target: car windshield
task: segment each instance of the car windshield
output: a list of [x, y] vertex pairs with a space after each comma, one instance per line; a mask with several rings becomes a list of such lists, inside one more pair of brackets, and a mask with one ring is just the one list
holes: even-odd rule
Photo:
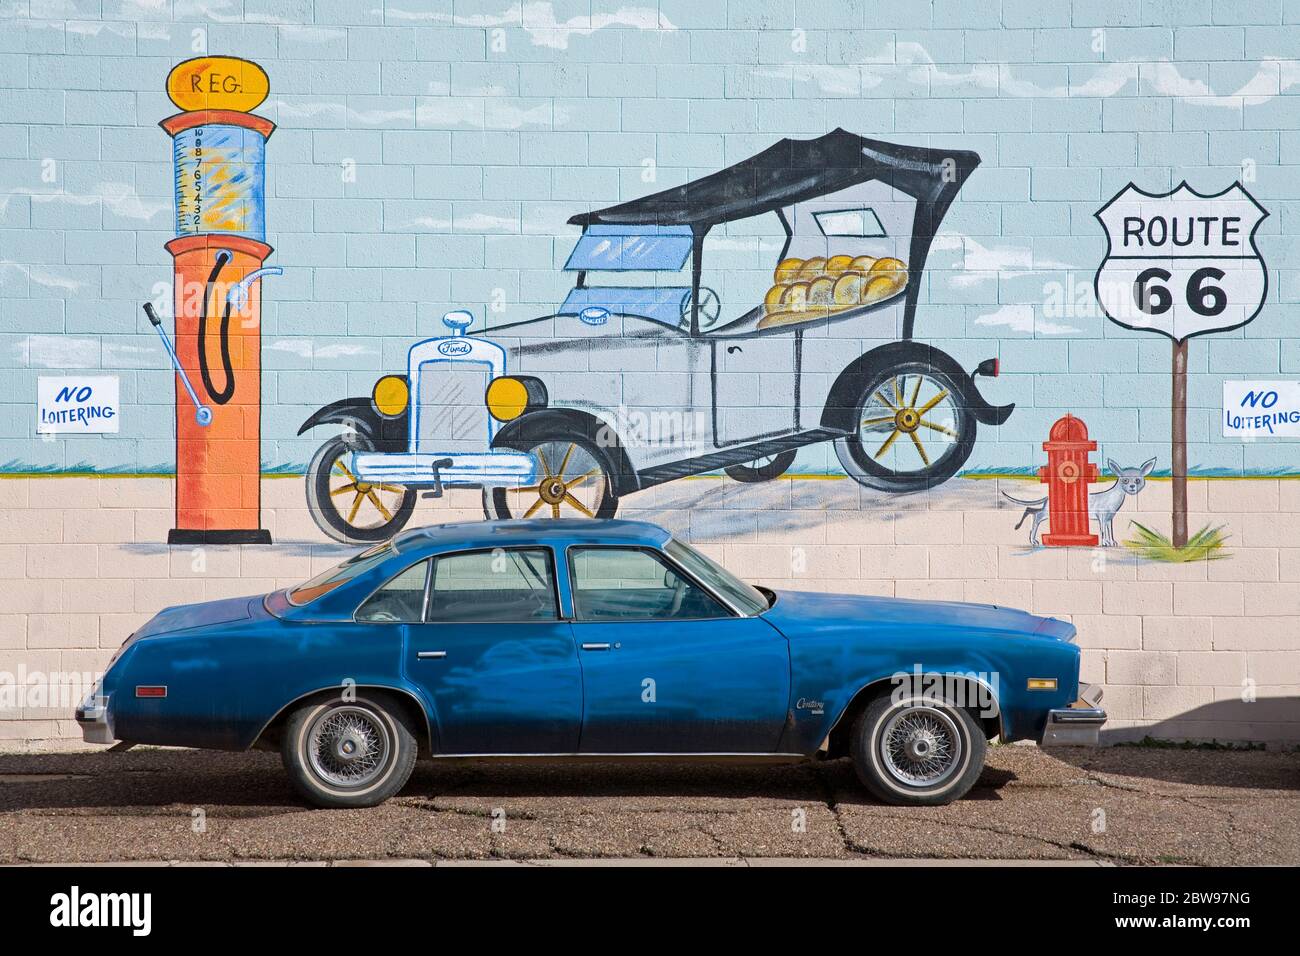
[[736, 577], [724, 568], [692, 547], [675, 539], [670, 539], [664, 547], [664, 551], [692, 575], [708, 587], [725, 598], [733, 607], [747, 616], [753, 616], [769, 608], [769, 601], [761, 592]]
[[689, 227], [654, 226], [598, 226], [590, 226], [581, 236], [564, 267], [566, 271], [620, 272], [677, 271], [683, 267], [692, 250], [693, 234]]
[[385, 542], [349, 558], [335, 566], [290, 590], [287, 596], [290, 603], [299, 606], [305, 605], [375, 567], [396, 552], [390, 542]]

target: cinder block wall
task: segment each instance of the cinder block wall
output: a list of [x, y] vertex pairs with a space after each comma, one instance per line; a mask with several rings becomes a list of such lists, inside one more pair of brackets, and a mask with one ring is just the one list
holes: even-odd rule
[[[412, 343], [443, 332], [443, 312], [468, 308], [476, 335], [554, 311], [574, 281], [561, 270], [578, 234], [568, 217], [677, 185], [749, 157], [784, 137], [813, 138], [836, 128], [891, 142], [977, 152], [982, 160], [944, 219], [919, 286], [916, 333], [969, 368], [995, 356], [1002, 374], [979, 382], [990, 401], [1018, 406], [1004, 426], [982, 429], [963, 474], [928, 493], [898, 497], [858, 488], [825, 444], [806, 448], [783, 480], [748, 486], [715, 477], [679, 481], [625, 500], [621, 514], [657, 520], [703, 544], [740, 573], [775, 585], [1004, 603], [1071, 618], [1080, 629], [1086, 679], [1105, 684], [1114, 736], [1300, 742], [1300, 451], [1294, 438], [1226, 439], [1221, 432], [1223, 382], [1300, 378], [1295, 227], [1300, 218], [1300, 4], [1282, 0], [875, 2], [871, 0], [555, 0], [390, 0], [368, 4], [337, 0], [0, 0], [0, 703], [0, 749], [66, 746], [78, 736], [63, 704], [1, 696], [25, 675], [98, 670], [125, 636], [162, 605], [271, 589], [340, 559], [306, 512], [300, 472], [324, 436], [296, 431], [316, 407], [370, 390], [378, 375], [402, 370]], [[276, 545], [169, 550], [175, 463], [174, 374], [139, 304], [170, 297], [173, 182], [164, 79], [175, 63], [203, 54], [245, 57], [267, 70], [271, 95], [256, 111], [278, 124], [267, 148], [266, 233], [283, 276], [264, 280], [262, 315], [263, 520]], [[1192, 340], [1187, 361], [1191, 528], [1222, 524], [1228, 543], [1217, 559], [1174, 564], [1137, 558], [1125, 548], [1031, 549], [1001, 491], [1033, 499], [1048, 428], [1067, 412], [1087, 421], [1102, 470], [1157, 459], [1153, 478], [1115, 519], [1120, 538], [1132, 535], [1131, 521], [1170, 531], [1170, 341], [1117, 327], [1099, 313], [1090, 288], [1107, 246], [1095, 213], [1127, 183], [1166, 193], [1183, 181], [1209, 195], [1239, 180], [1268, 212], [1255, 238], [1268, 272], [1267, 303], [1248, 327]], [[118, 378], [121, 428], [117, 434], [37, 436], [37, 379], [89, 373]], [[613, 388], [652, 394], [665, 367], [594, 362], [563, 372], [573, 391]], [[476, 517], [478, 496], [468, 491], [418, 506], [415, 520]], [[826, 375], [836, 359], [880, 342], [822, 343]], [[715, 282], [739, 288], [722, 265]]]

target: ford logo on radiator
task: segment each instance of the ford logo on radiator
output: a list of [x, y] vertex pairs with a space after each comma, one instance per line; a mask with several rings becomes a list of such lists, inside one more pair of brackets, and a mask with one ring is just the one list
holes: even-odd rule
[[441, 342], [437, 345], [437, 350], [440, 354], [448, 356], [456, 356], [468, 354], [472, 349], [472, 343], [458, 339], [452, 339]]

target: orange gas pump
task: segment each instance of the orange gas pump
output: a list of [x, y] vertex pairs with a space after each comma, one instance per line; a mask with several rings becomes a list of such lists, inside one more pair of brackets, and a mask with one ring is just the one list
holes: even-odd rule
[[176, 184], [176, 237], [166, 244], [174, 263], [175, 344], [173, 348], [152, 309], [145, 308], [166, 344], [176, 369], [176, 484], [175, 527], [169, 532], [168, 543], [244, 544], [272, 542], [260, 519], [260, 331], [260, 278], [282, 270], [264, 265], [273, 250], [264, 240], [264, 149], [275, 124], [248, 112], [264, 99], [268, 88], [265, 73], [256, 64], [232, 58], [204, 57], [178, 64], [168, 76], [168, 94], [182, 111], [159, 124], [172, 137]]

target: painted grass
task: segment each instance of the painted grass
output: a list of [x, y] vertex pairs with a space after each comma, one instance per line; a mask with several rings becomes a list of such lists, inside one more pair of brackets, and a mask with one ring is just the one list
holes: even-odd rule
[[1135, 537], [1123, 540], [1123, 544], [1136, 554], [1149, 560], [1170, 563], [1187, 563], [1195, 561], [1220, 559], [1229, 556], [1224, 546], [1229, 536], [1224, 533], [1224, 526], [1206, 526], [1191, 536], [1184, 548], [1176, 548], [1168, 537], [1135, 521], [1129, 521], [1137, 530]]

